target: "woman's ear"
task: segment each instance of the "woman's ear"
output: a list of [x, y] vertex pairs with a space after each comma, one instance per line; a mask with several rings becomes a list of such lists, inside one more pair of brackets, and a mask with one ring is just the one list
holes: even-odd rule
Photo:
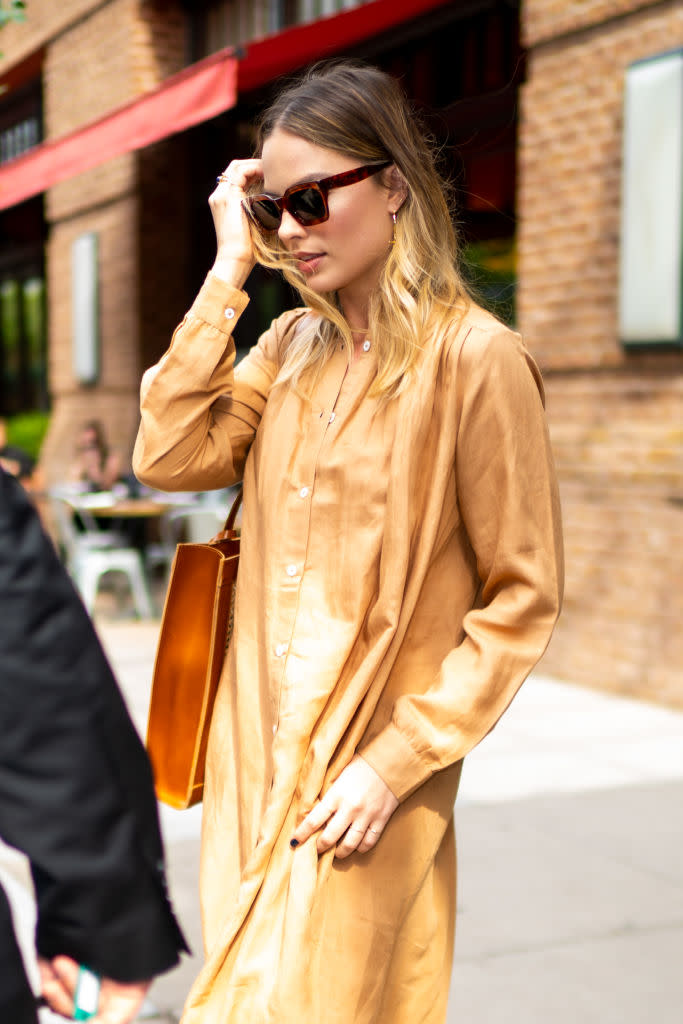
[[386, 171], [385, 183], [388, 190], [388, 196], [389, 212], [393, 214], [397, 212], [406, 200], [408, 192], [408, 188], [407, 183], [400, 169], [393, 163]]

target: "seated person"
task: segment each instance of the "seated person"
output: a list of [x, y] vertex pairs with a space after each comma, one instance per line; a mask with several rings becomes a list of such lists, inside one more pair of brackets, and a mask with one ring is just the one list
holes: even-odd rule
[[[76, 457], [69, 471], [68, 477], [71, 482], [81, 485], [82, 489], [89, 492], [110, 491], [115, 484], [125, 484], [124, 492], [135, 495], [138, 487], [137, 480], [124, 472], [122, 460], [118, 453], [110, 450], [102, 423], [98, 420], [90, 420], [81, 425], [76, 444]], [[129, 545], [143, 551], [147, 542], [146, 523], [142, 519], [117, 517], [113, 520], [100, 514], [97, 519], [97, 525], [100, 529], [109, 530], [113, 528], [124, 537]], [[78, 528], [82, 530], [84, 525], [81, 517], [77, 512], [74, 518]]]
[[69, 480], [83, 484], [84, 490], [95, 491], [109, 491], [117, 481], [122, 480], [122, 464], [119, 455], [109, 449], [102, 424], [97, 420], [91, 420], [82, 425], [77, 439], [75, 460], [69, 472]]

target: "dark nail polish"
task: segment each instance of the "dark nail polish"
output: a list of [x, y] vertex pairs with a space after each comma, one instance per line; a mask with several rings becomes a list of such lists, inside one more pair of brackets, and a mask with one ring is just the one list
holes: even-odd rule
[[296, 839], [292, 839], [290, 842], [290, 847], [293, 849], [299, 846], [299, 841]]

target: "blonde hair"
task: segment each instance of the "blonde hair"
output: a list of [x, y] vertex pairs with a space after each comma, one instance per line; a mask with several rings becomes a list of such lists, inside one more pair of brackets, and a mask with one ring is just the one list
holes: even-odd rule
[[[357, 157], [360, 165], [390, 159], [406, 185], [406, 197], [397, 215], [395, 238], [370, 303], [369, 323], [379, 368], [371, 393], [387, 397], [402, 391], [429, 333], [444, 326], [465, 309], [469, 299], [468, 290], [458, 268], [458, 245], [447, 202], [447, 187], [435, 166], [434, 152], [395, 79], [377, 68], [346, 60], [318, 64], [301, 79], [283, 90], [263, 115], [258, 126], [257, 154], [274, 130], [279, 128], [321, 147]], [[354, 346], [350, 330], [334, 294], [318, 294], [312, 291], [275, 234], [263, 235], [252, 225], [252, 235], [258, 261], [265, 266], [280, 270], [314, 315], [303, 319], [288, 348], [280, 380], [293, 380], [295, 386], [304, 370], [321, 367], [341, 336], [351, 355]]]

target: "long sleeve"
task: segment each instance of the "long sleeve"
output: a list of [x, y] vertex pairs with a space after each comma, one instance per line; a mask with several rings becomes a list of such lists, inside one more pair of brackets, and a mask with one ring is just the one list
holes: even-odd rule
[[[404, 799], [430, 776], [465, 756], [494, 726], [545, 649], [560, 610], [563, 579], [563, 557], [559, 500], [544, 411], [540, 374], [516, 337], [502, 330], [498, 333], [472, 331], [460, 350], [456, 376], [458, 411], [455, 452], [455, 473], [458, 507], [476, 564], [480, 585], [478, 602], [464, 617], [462, 641], [445, 656], [437, 676], [424, 692], [403, 695], [396, 701], [391, 722], [361, 750], [362, 756], [373, 766], [399, 799]], [[449, 601], [449, 579], [441, 580], [444, 602]]]
[[277, 372], [278, 326], [271, 327], [234, 371], [235, 349], [232, 332], [248, 302], [246, 294], [231, 287], [209, 274], [192, 307], [174, 334], [170, 349], [144, 376], [141, 387], [141, 422], [133, 456], [133, 469], [142, 482], [166, 490], [209, 489], [227, 486], [242, 478], [245, 461], [263, 412], [270, 388]]
[[21, 486], [0, 472], [0, 835], [30, 858], [38, 904], [37, 949], [44, 957], [64, 953], [119, 981], [142, 980], [174, 966], [186, 946], [168, 902], [160, 834], [150, 766], [90, 620]]

